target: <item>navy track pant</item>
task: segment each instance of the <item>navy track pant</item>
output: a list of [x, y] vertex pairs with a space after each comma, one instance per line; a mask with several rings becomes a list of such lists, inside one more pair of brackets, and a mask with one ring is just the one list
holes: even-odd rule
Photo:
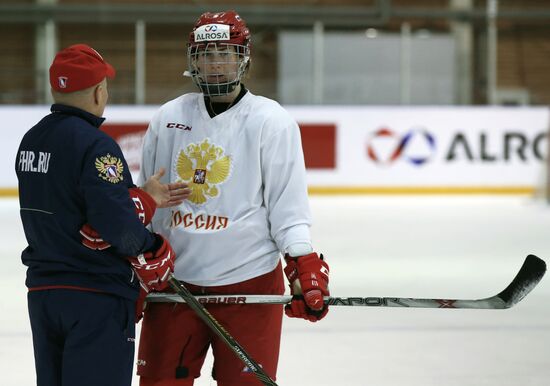
[[52, 289], [28, 292], [28, 306], [32, 332], [37, 380], [37, 386], [131, 386], [135, 341], [134, 304], [131, 300], [107, 294], [75, 290]]

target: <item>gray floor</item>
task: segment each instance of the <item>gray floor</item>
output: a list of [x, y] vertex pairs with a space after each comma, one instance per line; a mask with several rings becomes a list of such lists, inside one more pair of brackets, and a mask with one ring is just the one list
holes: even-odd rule
[[[337, 296], [384, 296], [458, 298], [480, 298], [496, 294], [510, 282], [527, 254], [533, 253], [550, 261], [550, 208], [529, 198], [491, 197], [313, 197], [311, 201], [315, 224], [313, 230], [315, 248], [325, 254], [331, 267], [331, 292]], [[550, 385], [550, 278], [545, 278], [531, 294], [511, 310], [386, 309], [333, 307], [325, 320], [316, 324], [285, 318], [278, 384], [285, 386], [329, 385], [406, 386], [544, 386]], [[18, 256], [25, 245], [15, 200], [0, 200], [0, 212], [3, 225], [0, 238], [0, 287], [3, 295], [0, 304], [0, 384], [8, 386], [35, 385], [31, 338], [26, 309], [26, 290], [23, 284], [25, 271]], [[216, 384], [204, 375], [195, 384], [200, 386]], [[204, 373], [209, 375], [212, 360], [208, 357]]]

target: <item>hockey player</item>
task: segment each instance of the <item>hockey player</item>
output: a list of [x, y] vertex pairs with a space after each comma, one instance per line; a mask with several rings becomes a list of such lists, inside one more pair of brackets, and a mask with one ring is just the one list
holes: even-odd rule
[[[176, 250], [175, 275], [196, 294], [284, 294], [284, 285], [280, 253], [285, 254], [286, 270], [290, 283], [301, 284], [290, 286], [295, 300], [285, 309], [287, 316], [316, 321], [324, 317], [328, 310], [321, 297], [328, 295], [328, 265], [313, 250], [310, 239], [310, 212], [307, 194], [306, 177], [299, 128], [289, 114], [275, 101], [255, 95], [240, 82], [250, 66], [251, 35], [242, 18], [234, 11], [205, 13], [198, 20], [189, 36], [187, 72], [201, 92], [183, 95], [163, 105], [152, 119], [144, 140], [140, 180], [145, 181], [159, 167], [167, 168], [170, 182], [185, 181], [193, 191], [186, 201], [177, 207], [158, 210], [152, 222], [153, 230], [166, 236]], [[147, 306], [143, 322], [137, 363], [141, 386], [189, 386], [198, 377], [209, 346], [213, 349], [214, 361], [213, 376], [220, 386], [261, 385], [254, 376], [185, 304], [152, 303]], [[280, 305], [207, 305], [209, 311], [263, 368], [272, 378], [276, 377], [283, 309]]]
[[[134, 186], [125, 160], [117, 143], [99, 129], [108, 96], [106, 77], [114, 77], [116, 71], [95, 50], [83, 43], [64, 49], [57, 54], [50, 68], [50, 81], [54, 103], [51, 112], [25, 134], [18, 150], [15, 166], [19, 184], [20, 213], [28, 245], [22, 253], [22, 261], [27, 267], [28, 306], [32, 332], [38, 386], [78, 385], [83, 386], [131, 386], [134, 349], [134, 303], [138, 295], [139, 284], [131, 265], [148, 290], [163, 290], [167, 284], [163, 281], [173, 268], [174, 252], [163, 236], [149, 232], [142, 223], [152, 216], [157, 204], [166, 205], [170, 200], [170, 188], [181, 189], [183, 185], [162, 186], [158, 181], [163, 172], [154, 175], [146, 184], [155, 198]], [[98, 231], [112, 247], [107, 249], [95, 248], [94, 240], [83, 239], [79, 231], [86, 222]]]

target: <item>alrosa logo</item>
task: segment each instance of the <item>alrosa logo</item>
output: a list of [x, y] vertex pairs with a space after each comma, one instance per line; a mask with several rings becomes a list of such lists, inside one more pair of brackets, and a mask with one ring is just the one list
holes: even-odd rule
[[195, 42], [210, 41], [230, 40], [230, 29], [229, 25], [221, 24], [209, 24], [200, 27], [195, 30], [194, 33]]
[[400, 134], [389, 128], [383, 127], [370, 134], [366, 142], [366, 156], [376, 164], [387, 166], [401, 160], [416, 166], [422, 166], [430, 162], [439, 152], [446, 163], [463, 161], [487, 163], [502, 161], [509, 162], [516, 161], [527, 162], [534, 159], [540, 161], [545, 160], [548, 135], [545, 131], [530, 134], [518, 131], [507, 131], [499, 133], [492, 133], [487, 130], [481, 130], [477, 133], [468, 133], [460, 131], [453, 133], [447, 143], [441, 143], [433, 133], [422, 127], [411, 128], [404, 134]]
[[367, 156], [373, 161], [378, 164], [390, 164], [401, 158], [417, 166], [422, 165], [431, 160], [436, 150], [436, 144], [435, 137], [423, 127], [416, 127], [409, 130], [403, 136], [388, 128], [384, 127], [379, 129], [370, 135], [367, 141]]

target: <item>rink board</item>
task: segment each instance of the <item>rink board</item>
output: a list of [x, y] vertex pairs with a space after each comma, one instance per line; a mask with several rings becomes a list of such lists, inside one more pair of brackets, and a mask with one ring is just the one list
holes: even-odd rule
[[[550, 110], [546, 108], [504, 107], [399, 107], [287, 106], [288, 110], [298, 122], [301, 130], [310, 194], [442, 194], [449, 193], [472, 194], [529, 194], [545, 183], [545, 159], [548, 152], [548, 130]], [[23, 134], [49, 111], [49, 106], [2, 106], [0, 110], [4, 124], [4, 138], [1, 144], [0, 159], [3, 170], [0, 174], [0, 195], [15, 195], [17, 182], [13, 166], [18, 146]], [[117, 140], [123, 151], [134, 176], [139, 170], [142, 139], [148, 124], [158, 106], [112, 106], [105, 111], [106, 122], [102, 128]], [[184, 123], [172, 122], [173, 130], [184, 128]]]

